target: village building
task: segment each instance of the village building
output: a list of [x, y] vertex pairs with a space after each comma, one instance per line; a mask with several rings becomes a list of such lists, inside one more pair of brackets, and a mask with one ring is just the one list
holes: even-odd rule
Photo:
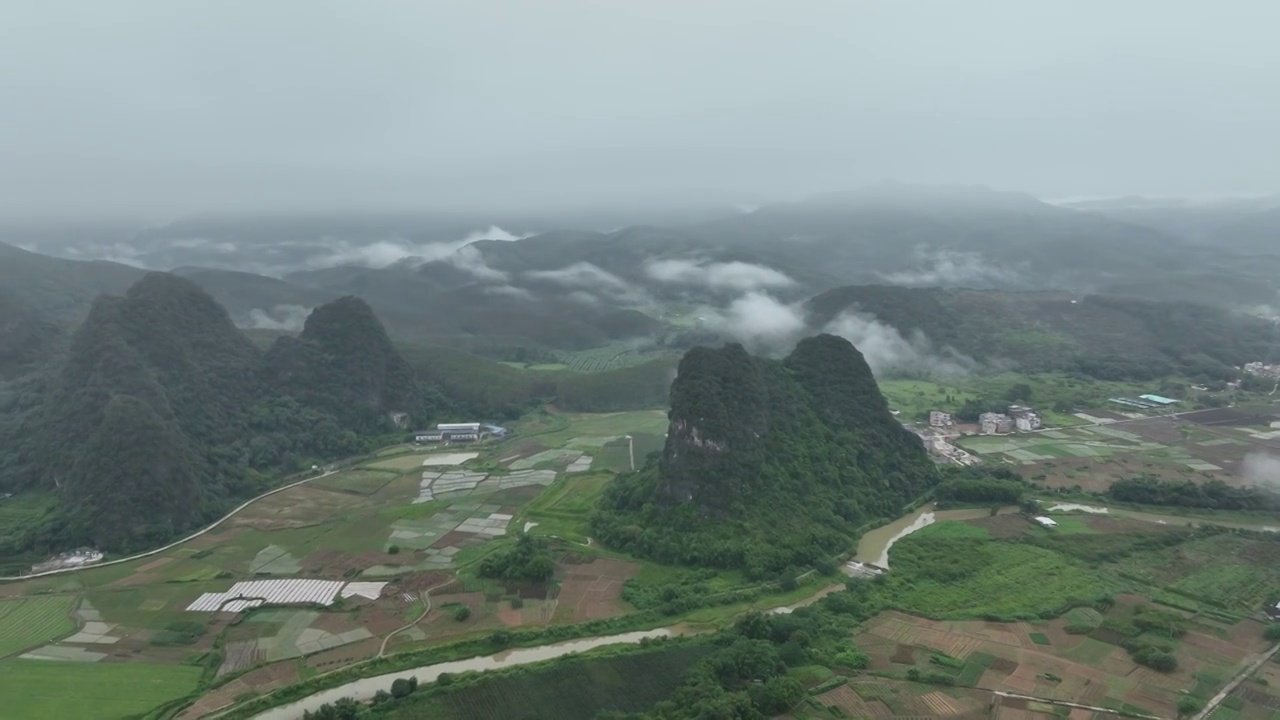
[[984, 413], [979, 416], [979, 423], [982, 434], [1006, 434], [1012, 432], [1015, 427], [1013, 419], [1006, 415], [1001, 413]]
[[436, 425], [435, 429], [415, 432], [413, 436], [414, 442], [421, 443], [437, 443], [472, 442], [488, 438], [504, 438], [508, 433], [507, 429], [500, 426], [473, 422], [471, 423], [441, 423]]
[[929, 425], [932, 427], [947, 427], [953, 424], [952, 416], [948, 413], [937, 411], [931, 411], [929, 417]]
[[1041, 429], [1042, 425], [1042, 420], [1039, 414], [1033, 408], [1017, 405], [1012, 405], [1008, 407], [1008, 416], [1012, 419], [1015, 429], [1021, 432], [1028, 432]]
[[1038, 516], [1034, 518], [1035, 522], [1046, 528], [1056, 528], [1058, 524], [1051, 518], [1044, 516]]

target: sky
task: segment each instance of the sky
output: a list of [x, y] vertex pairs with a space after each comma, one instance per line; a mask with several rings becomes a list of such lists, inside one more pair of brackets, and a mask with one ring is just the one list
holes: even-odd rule
[[776, 0], [402, 0], [0, 0], [0, 214], [184, 213], [234, 210], [538, 208], [639, 203], [788, 199], [883, 181], [979, 184], [1047, 196], [1280, 192], [1280, 51], [1280, 4], [1272, 0], [1072, 0]]

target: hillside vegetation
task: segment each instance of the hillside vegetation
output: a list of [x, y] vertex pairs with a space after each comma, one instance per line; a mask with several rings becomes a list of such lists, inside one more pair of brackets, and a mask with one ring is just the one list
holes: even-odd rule
[[109, 550], [133, 549], [165, 540], [224, 511], [235, 500], [263, 490], [277, 473], [299, 470], [313, 461], [359, 453], [396, 428], [390, 417], [399, 412], [424, 422], [437, 412], [430, 393], [418, 383], [365, 303], [348, 297], [315, 310], [300, 338], [281, 338], [265, 356], [236, 329], [224, 309], [194, 284], [170, 274], [148, 274], [121, 297], [102, 296], [72, 337], [66, 359], [47, 374], [24, 385], [10, 402], [10, 433], [0, 457], [0, 487], [6, 491], [43, 490], [57, 494], [61, 511], [45, 518], [40, 527], [15, 537], [4, 551], [87, 542]]
[[693, 349], [682, 358], [671, 393], [670, 425], [664, 451], [637, 473], [621, 476], [608, 488], [592, 524], [593, 536], [616, 548], [664, 561], [743, 569], [756, 577], [807, 564], [849, 546], [859, 526], [877, 518], [896, 517], [905, 505], [937, 483], [937, 472], [919, 441], [893, 418], [862, 355], [847, 341], [829, 334], [804, 340], [781, 362], [752, 357], [739, 345]]
[[814, 297], [806, 305], [811, 322], [819, 328], [847, 311], [871, 315], [907, 336], [920, 332], [937, 348], [950, 348], [977, 360], [995, 364], [1012, 363], [1028, 371], [1076, 371], [1104, 380], [1151, 379], [1177, 374], [1209, 380], [1234, 378], [1234, 367], [1248, 361], [1267, 357], [1278, 336], [1274, 327], [1265, 320], [1212, 307], [1183, 303], [1164, 303], [1120, 297], [1080, 296], [1057, 292], [1031, 293], [869, 285], [838, 288]]

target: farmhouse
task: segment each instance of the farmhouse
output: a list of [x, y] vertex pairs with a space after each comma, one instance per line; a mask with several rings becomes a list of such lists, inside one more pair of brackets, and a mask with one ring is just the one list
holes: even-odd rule
[[1015, 426], [1013, 419], [1006, 415], [1001, 413], [984, 413], [979, 416], [979, 422], [982, 434], [1004, 434], [1012, 432]]
[[933, 427], [946, 427], [953, 424], [951, 414], [939, 411], [931, 411], [929, 417], [929, 425]]
[[435, 429], [415, 432], [413, 436], [414, 441], [418, 443], [459, 442], [471, 442], [490, 437], [497, 438], [504, 438], [508, 433], [507, 429], [499, 426], [475, 422], [471, 423], [441, 423], [436, 425]]
[[1040, 429], [1042, 426], [1042, 421], [1040, 416], [1033, 408], [1017, 405], [1012, 405], [1008, 407], [1008, 414], [1012, 419], [1015, 427], [1018, 431], [1027, 432]]
[[1057, 527], [1057, 522], [1047, 516], [1036, 516], [1034, 519], [1035, 522], [1046, 528], [1053, 528]]

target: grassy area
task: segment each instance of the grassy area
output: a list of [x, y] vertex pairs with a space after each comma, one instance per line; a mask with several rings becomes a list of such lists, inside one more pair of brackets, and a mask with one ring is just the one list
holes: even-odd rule
[[682, 681], [689, 666], [715, 649], [708, 644], [681, 643], [677, 645], [610, 656], [574, 658], [543, 666], [483, 676], [468, 683], [433, 687], [397, 704], [386, 716], [393, 718], [432, 718], [466, 720], [480, 720], [490, 718], [554, 718], [590, 720], [605, 712], [641, 712], [668, 696]]
[[63, 596], [18, 598], [0, 601], [0, 658], [62, 638], [74, 632], [77, 625], [70, 615], [78, 599], [73, 596]]
[[43, 720], [49, 718], [75, 718], [79, 720], [113, 720], [142, 714], [168, 701], [185, 695], [194, 690], [201, 674], [200, 668], [190, 666], [131, 663], [83, 663], [29, 660], [9, 660], [0, 663], [0, 697], [4, 698], [1, 714], [9, 720]]
[[621, 343], [578, 351], [558, 353], [559, 366], [574, 372], [599, 372], [640, 365], [664, 354], [660, 352], [648, 352], [639, 350], [631, 343]]
[[958, 538], [953, 522], [945, 521], [925, 528], [895, 544], [891, 558], [894, 572], [889, 575], [895, 605], [911, 612], [942, 618], [1031, 618], [1043, 612], [1054, 613], [1073, 602], [1092, 600], [1105, 595], [1114, 588], [1114, 583], [1078, 561], [1048, 549], [1017, 542]]
[[[557, 416], [566, 423], [561, 427], [538, 435], [539, 441], [548, 447], [561, 447], [580, 437], [619, 437], [629, 434], [642, 433], [664, 437], [668, 423], [666, 412], [659, 410], [596, 414], [576, 413], [564, 413]], [[637, 454], [637, 462], [643, 457]]]
[[[365, 495], [370, 495], [380, 490], [397, 477], [399, 473], [395, 470], [352, 469], [312, 481], [311, 486]], [[420, 466], [422, 460], [418, 459], [418, 465], [410, 469], [415, 469]]]
[[612, 478], [609, 474], [593, 473], [562, 476], [527, 507], [520, 520], [539, 523], [531, 532], [541, 535], [552, 535], [585, 543], [590, 515], [598, 498]]
[[1221, 533], [1162, 548], [1135, 553], [1109, 564], [1108, 568], [1122, 576], [1173, 592], [1197, 602], [1236, 612], [1254, 612], [1265, 602], [1280, 594], [1280, 543], [1268, 536], [1250, 537], [1227, 533]]

